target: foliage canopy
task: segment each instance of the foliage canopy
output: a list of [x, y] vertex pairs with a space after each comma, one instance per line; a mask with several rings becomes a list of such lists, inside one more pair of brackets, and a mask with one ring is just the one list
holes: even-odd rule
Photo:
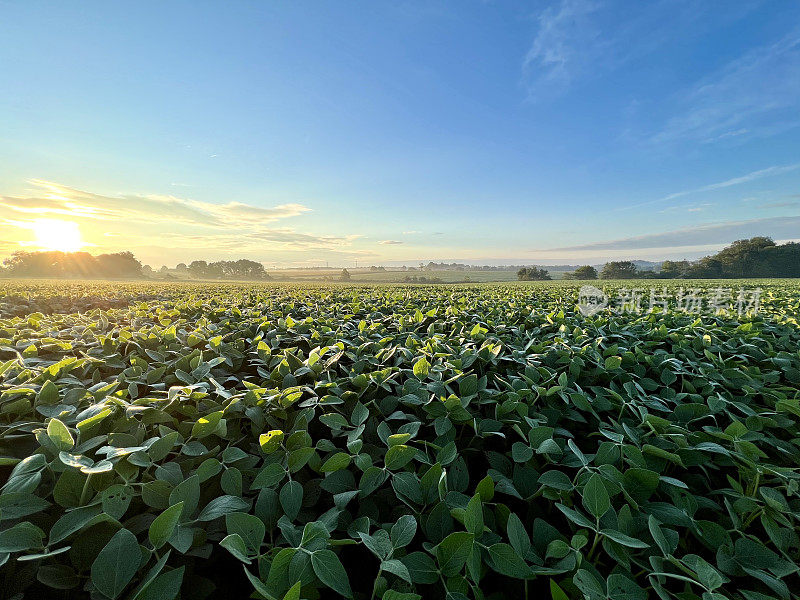
[[[468, 287], [328, 287], [140, 285], [31, 288], [51, 310], [0, 318], [0, 596], [60, 594], [70, 598], [205, 598], [218, 586], [227, 597], [299, 598], [470, 599], [515, 597], [741, 600], [789, 599], [798, 585], [800, 490], [800, 340], [797, 284], [758, 282], [764, 290], [761, 315], [695, 315], [672, 310], [663, 314], [583, 316], [576, 308], [579, 287], [556, 282]], [[75, 312], [73, 306], [126, 297], [129, 305]], [[6, 285], [9, 299], [19, 291]]]

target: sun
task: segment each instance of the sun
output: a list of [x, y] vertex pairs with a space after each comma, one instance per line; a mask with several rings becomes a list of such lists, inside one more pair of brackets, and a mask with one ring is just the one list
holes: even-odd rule
[[81, 238], [81, 233], [78, 224], [73, 222], [68, 221], [45, 219], [37, 219], [30, 226], [36, 238], [33, 244], [45, 250], [50, 250], [66, 252], [74, 252], [79, 250], [86, 245]]

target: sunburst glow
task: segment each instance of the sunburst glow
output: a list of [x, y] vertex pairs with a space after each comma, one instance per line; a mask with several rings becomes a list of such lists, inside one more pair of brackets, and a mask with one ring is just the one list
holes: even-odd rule
[[80, 230], [78, 224], [74, 222], [48, 219], [38, 219], [32, 223], [30, 227], [34, 233], [36, 239], [33, 244], [44, 250], [53, 250], [65, 252], [72, 252], [77, 251], [86, 245], [82, 239]]

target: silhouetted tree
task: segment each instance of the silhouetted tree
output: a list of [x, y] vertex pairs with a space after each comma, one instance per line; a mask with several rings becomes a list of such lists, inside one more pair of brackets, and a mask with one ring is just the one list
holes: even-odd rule
[[17, 251], [3, 261], [9, 276], [18, 277], [52, 277], [83, 278], [108, 277], [113, 278], [134, 278], [142, 276], [142, 265], [131, 252], [121, 252], [94, 256], [86, 252], [79, 252], [67, 253], [58, 251], [36, 252]]
[[593, 280], [597, 279], [598, 275], [597, 270], [593, 266], [589, 265], [585, 265], [577, 268], [572, 274], [572, 278], [578, 280]]
[[631, 279], [636, 277], [637, 273], [636, 265], [630, 261], [613, 261], [605, 264], [600, 274], [600, 279]]
[[550, 280], [551, 278], [548, 271], [542, 268], [533, 266], [531, 267], [524, 267], [518, 270], [517, 275], [518, 279], [522, 281], [533, 281]]

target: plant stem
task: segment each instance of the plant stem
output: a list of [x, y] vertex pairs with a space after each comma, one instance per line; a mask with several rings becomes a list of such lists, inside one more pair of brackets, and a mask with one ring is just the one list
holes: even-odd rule
[[373, 585], [373, 589], [370, 598], [370, 600], [374, 600], [376, 591], [377, 582], [380, 577], [382, 572], [382, 568], [379, 568], [378, 572], [376, 576], [375, 581]]
[[87, 478], [84, 484], [81, 495], [79, 505], [82, 506], [88, 501], [90, 493], [90, 483], [92, 474], [87, 474]]

